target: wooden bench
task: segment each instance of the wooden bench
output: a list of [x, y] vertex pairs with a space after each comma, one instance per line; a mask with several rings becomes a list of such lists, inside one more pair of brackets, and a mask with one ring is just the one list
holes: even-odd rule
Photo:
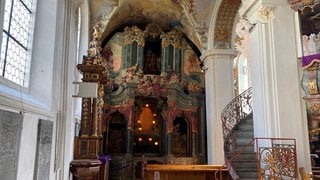
[[213, 180], [220, 179], [225, 180], [232, 179], [229, 174], [225, 166], [219, 165], [183, 165], [163, 164], [147, 164], [145, 170], [145, 180], [153, 180], [156, 174], [160, 175], [161, 180]]

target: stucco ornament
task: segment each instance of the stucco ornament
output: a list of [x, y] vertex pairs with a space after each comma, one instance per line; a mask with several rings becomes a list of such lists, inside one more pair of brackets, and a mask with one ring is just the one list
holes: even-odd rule
[[270, 20], [274, 18], [274, 7], [272, 7], [264, 6], [260, 8], [257, 12], [257, 20], [261, 23], [266, 23], [270, 21]]
[[236, 33], [238, 37], [238, 38], [235, 43], [236, 49], [240, 52], [246, 57], [250, 56], [249, 55], [249, 36], [250, 30], [251, 30], [253, 25], [252, 25], [248, 20], [241, 18], [237, 24], [236, 27]]
[[85, 1], [83, 0], [73, 0], [73, 3], [76, 8], [80, 7], [83, 3]]

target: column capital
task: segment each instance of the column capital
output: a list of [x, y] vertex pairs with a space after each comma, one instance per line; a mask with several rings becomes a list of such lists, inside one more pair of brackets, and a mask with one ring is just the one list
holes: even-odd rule
[[73, 0], [73, 3], [76, 8], [78, 8], [83, 4], [84, 0]]
[[209, 57], [222, 56], [227, 57], [225, 56], [231, 57], [232, 57], [232, 58], [236, 56], [238, 52], [236, 50], [232, 49], [214, 49], [210, 50], [204, 51], [200, 57], [201, 61], [205, 61], [209, 59]]
[[266, 23], [271, 20], [274, 16], [274, 12], [277, 6], [286, 6], [290, 7], [286, 0], [244, 0], [242, 6], [239, 10], [239, 16], [247, 19], [253, 24], [260, 22], [258, 23]]

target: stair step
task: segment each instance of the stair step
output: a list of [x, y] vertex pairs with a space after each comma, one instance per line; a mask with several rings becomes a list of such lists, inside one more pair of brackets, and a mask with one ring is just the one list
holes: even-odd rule
[[[254, 152], [254, 146], [247, 146], [241, 145], [237, 145], [236, 147], [236, 151], [243, 150], [242, 153]], [[243, 148], [245, 149], [242, 149]]]
[[253, 153], [248, 152], [244, 153], [241, 153], [234, 159], [239, 160], [249, 160], [256, 161], [256, 153]]
[[[258, 165], [256, 159], [256, 152], [253, 151], [255, 147], [253, 143], [249, 145], [248, 144], [248, 143], [253, 141], [254, 135], [253, 117], [252, 112], [246, 119], [241, 121], [234, 130], [233, 132], [233, 136], [236, 137], [236, 146], [235, 148], [238, 153], [240, 149], [241, 150], [240, 154], [231, 161], [232, 166], [238, 175], [240, 180], [254, 180], [258, 179]], [[230, 157], [228, 158], [230, 158], [234, 155], [230, 155]]]
[[234, 131], [234, 133], [235, 137], [240, 138], [244, 137], [252, 139], [254, 138], [254, 132], [252, 131]]
[[[236, 145], [246, 145], [253, 140], [251, 139], [253, 138], [248, 137], [250, 138], [237, 138], [236, 143]], [[253, 144], [252, 145], [253, 147]]]
[[238, 126], [238, 131], [253, 131], [253, 125], [251, 124], [241, 124], [241, 126]]
[[239, 160], [234, 160], [233, 162], [232, 160], [232, 165], [237, 169], [257, 169], [257, 162], [254, 160], [241, 161]]
[[258, 170], [256, 169], [236, 169], [237, 174], [241, 177], [257, 177], [258, 175]]

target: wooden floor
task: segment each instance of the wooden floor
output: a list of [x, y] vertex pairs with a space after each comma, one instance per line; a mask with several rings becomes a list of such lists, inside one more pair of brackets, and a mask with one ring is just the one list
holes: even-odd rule
[[146, 172], [145, 176], [146, 180], [150, 180], [157, 179], [154, 177], [160, 176], [159, 179], [164, 180], [217, 180], [215, 179], [227, 180], [232, 179], [229, 175], [229, 174], [227, 170], [224, 166], [214, 165], [181, 165], [159, 164], [147, 164], [145, 173]]

